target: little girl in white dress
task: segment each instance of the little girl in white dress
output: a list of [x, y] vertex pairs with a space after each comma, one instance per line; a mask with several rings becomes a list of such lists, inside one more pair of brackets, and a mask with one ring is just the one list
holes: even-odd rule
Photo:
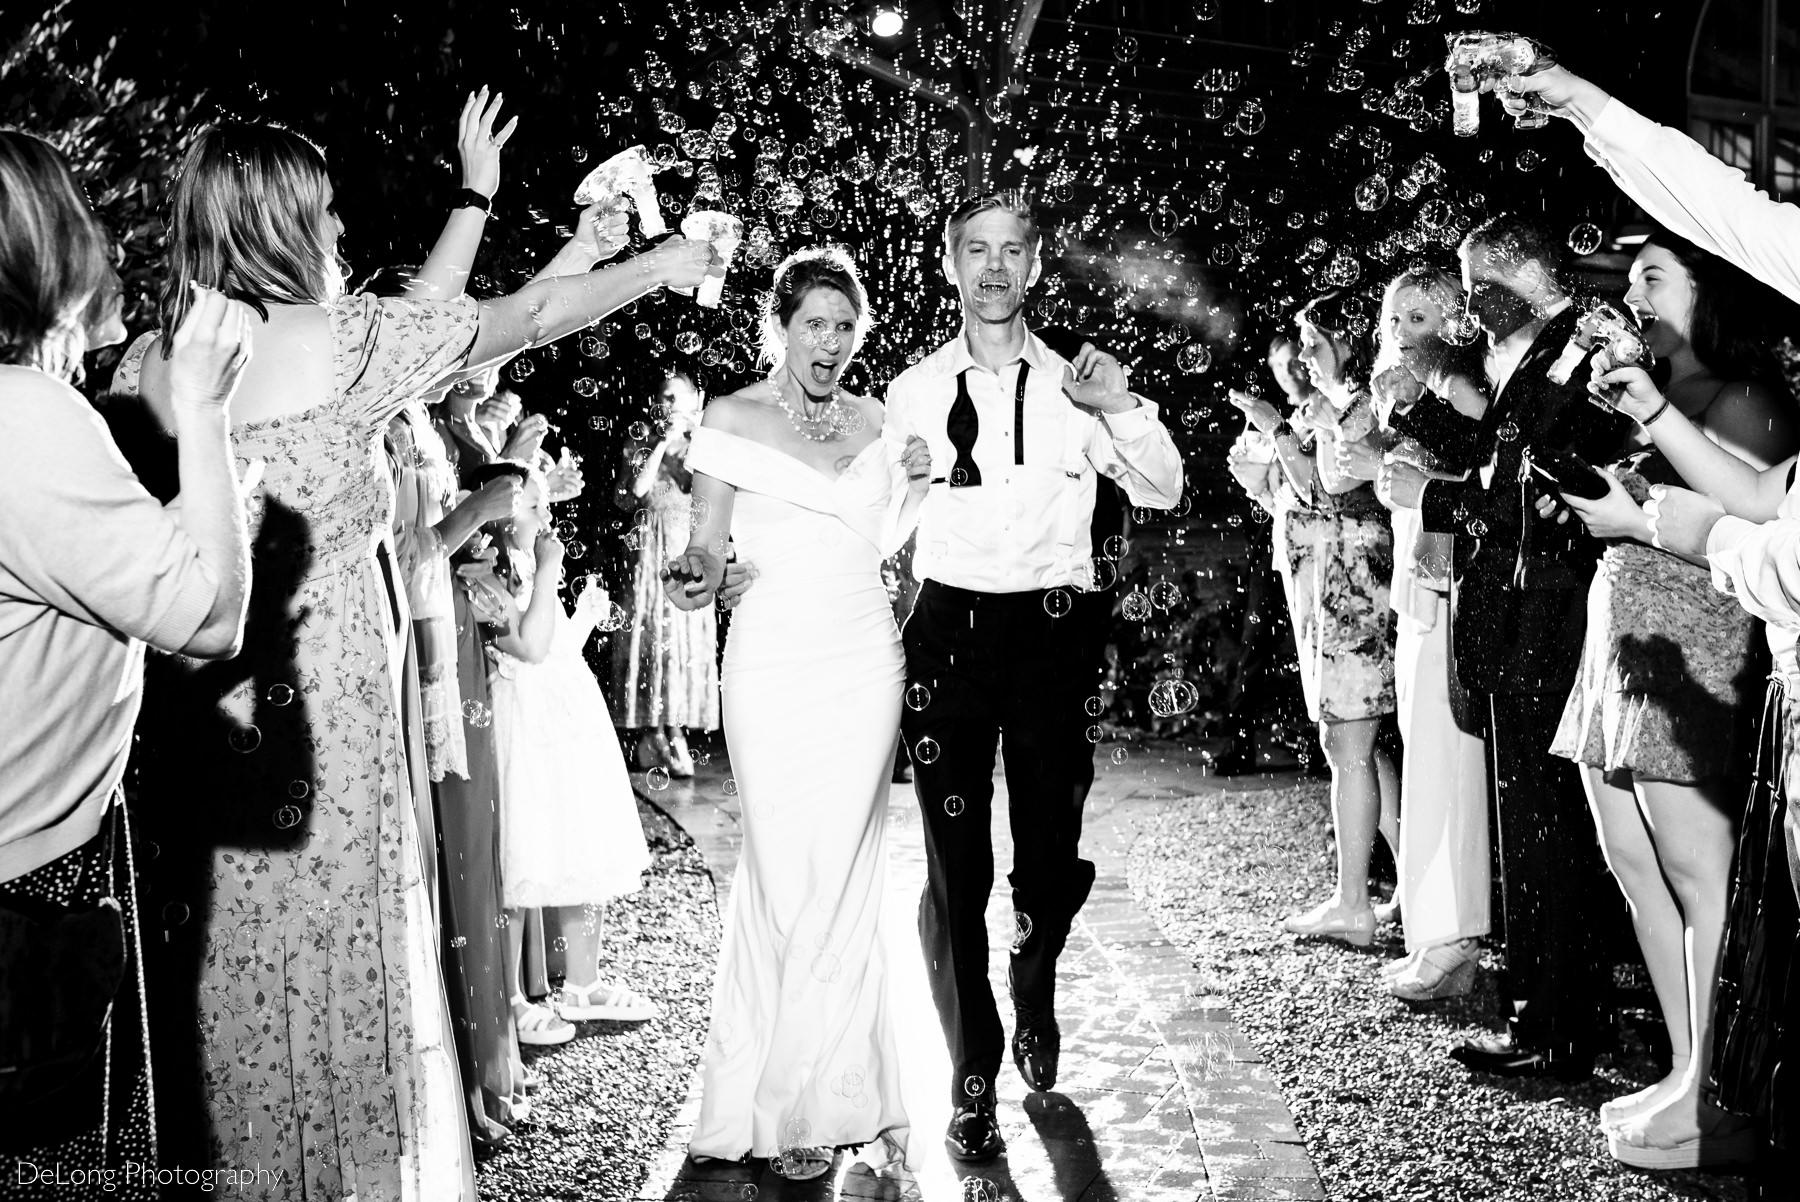
[[[500, 786], [501, 891], [508, 913], [509, 967], [513, 975], [513, 1006], [521, 1043], [558, 1044], [574, 1037], [571, 1020], [639, 1021], [660, 1016], [656, 1004], [623, 985], [601, 979], [598, 961], [601, 904], [636, 891], [650, 860], [628, 774], [604, 696], [583, 657], [583, 647], [611, 605], [597, 583], [584, 592], [570, 615], [557, 597], [564, 547], [551, 530], [544, 480], [535, 472], [525, 476], [513, 518], [502, 534], [512, 567], [514, 608], [507, 627], [490, 632], [492, 707]], [[518, 984], [523, 909], [554, 908], [545, 925], [566, 943], [568, 973], [551, 1009], [528, 1002]]]

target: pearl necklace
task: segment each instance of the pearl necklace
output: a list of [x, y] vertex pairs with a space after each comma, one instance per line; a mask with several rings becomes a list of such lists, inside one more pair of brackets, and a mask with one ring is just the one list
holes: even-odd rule
[[[805, 417], [790, 407], [778, 384], [776, 388], [778, 404], [796, 431], [805, 439], [816, 442], [826, 442], [842, 434], [843, 412], [840, 404], [841, 386], [834, 384], [829, 400], [817, 417]], [[822, 426], [823, 430], [817, 434], [812, 431]]]

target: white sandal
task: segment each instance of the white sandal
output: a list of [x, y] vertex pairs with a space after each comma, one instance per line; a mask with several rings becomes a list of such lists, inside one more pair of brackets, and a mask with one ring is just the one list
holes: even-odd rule
[[597, 979], [587, 987], [578, 987], [565, 983], [557, 995], [557, 1009], [565, 1019], [587, 1021], [639, 1022], [661, 1017], [662, 1011], [653, 1001], [624, 986], [606, 984]]
[[536, 1046], [555, 1046], [567, 1043], [575, 1037], [576, 1029], [573, 1024], [560, 1017], [548, 1007], [530, 1002], [523, 994], [516, 994], [510, 999], [514, 1010], [515, 1026], [520, 1044]]

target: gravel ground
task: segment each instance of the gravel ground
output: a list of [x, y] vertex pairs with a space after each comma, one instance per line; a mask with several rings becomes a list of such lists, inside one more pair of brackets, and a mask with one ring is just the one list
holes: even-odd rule
[[1648, 1055], [1633, 1036], [1626, 1051], [1602, 1059], [1594, 1080], [1579, 1085], [1473, 1077], [1443, 1053], [1463, 1037], [1495, 1028], [1494, 954], [1486, 953], [1475, 991], [1465, 998], [1411, 1007], [1380, 991], [1378, 968], [1404, 951], [1397, 931], [1385, 934], [1367, 954], [1335, 944], [1301, 944], [1276, 929], [1279, 918], [1315, 902], [1332, 886], [1326, 784], [1314, 781], [1260, 786], [1251, 780], [1172, 805], [1132, 848], [1130, 882], [1139, 900], [1225, 997], [1248, 1039], [1267, 1059], [1333, 1202], [1360, 1200], [1578, 1202], [1748, 1198], [1748, 1186], [1739, 1178], [1691, 1173], [1643, 1174], [1614, 1163], [1596, 1124], [1599, 1103], [1654, 1080]]
[[612, 902], [604, 911], [604, 961], [618, 966], [626, 981], [661, 1002], [665, 1016], [647, 1024], [580, 1023], [577, 1039], [558, 1048], [524, 1050], [526, 1059], [543, 1077], [530, 1121], [516, 1126], [508, 1144], [482, 1157], [477, 1168], [478, 1189], [486, 1202], [534, 1202], [539, 1199], [621, 1200], [635, 1198], [684, 1098], [705, 1037], [713, 970], [717, 959], [720, 925], [712, 882], [691, 839], [666, 816], [640, 799], [639, 810], [654, 861], [638, 894]]

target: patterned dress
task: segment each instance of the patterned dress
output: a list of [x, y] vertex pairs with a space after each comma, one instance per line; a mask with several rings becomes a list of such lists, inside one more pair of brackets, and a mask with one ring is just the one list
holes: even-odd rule
[[[267, 1198], [473, 1199], [470, 1150], [445, 1001], [404, 742], [393, 601], [373, 551], [391, 522], [394, 497], [379, 438], [395, 412], [465, 358], [478, 326], [474, 302], [423, 303], [356, 295], [329, 305], [333, 391], [304, 411], [233, 427], [239, 472], [261, 460], [263, 477], [249, 498], [254, 573], [244, 649], [234, 660], [189, 666], [159, 700], [143, 739], [161, 752], [144, 766], [144, 789], [186, 821], [167, 833], [161, 859], [188, 897], [166, 899], [160, 915], [193, 943], [198, 982], [186, 985], [197, 1014], [201, 1094], [210, 1163], [280, 1173]], [[120, 365], [114, 389], [135, 392], [148, 338], [135, 344]]]
[[[1381, 716], [1395, 711], [1390, 595], [1393, 567], [1393, 533], [1389, 517], [1368, 484], [1334, 496], [1315, 478], [1311, 500], [1280, 506], [1282, 553], [1277, 560], [1286, 587], [1309, 715], [1316, 720], [1350, 720]], [[1367, 396], [1359, 396], [1340, 413], [1323, 396], [1310, 405], [1305, 424], [1319, 460], [1331, 455], [1334, 441], [1365, 438], [1376, 426]]]
[[685, 613], [666, 600], [660, 576], [661, 568], [687, 548], [691, 529], [693, 505], [685, 462], [688, 441], [684, 435], [665, 444], [656, 479], [626, 545], [636, 551], [625, 627], [612, 637], [613, 675], [618, 698], [614, 721], [622, 729], [677, 727], [711, 731], [719, 728], [718, 630], [716, 612], [711, 606]]

